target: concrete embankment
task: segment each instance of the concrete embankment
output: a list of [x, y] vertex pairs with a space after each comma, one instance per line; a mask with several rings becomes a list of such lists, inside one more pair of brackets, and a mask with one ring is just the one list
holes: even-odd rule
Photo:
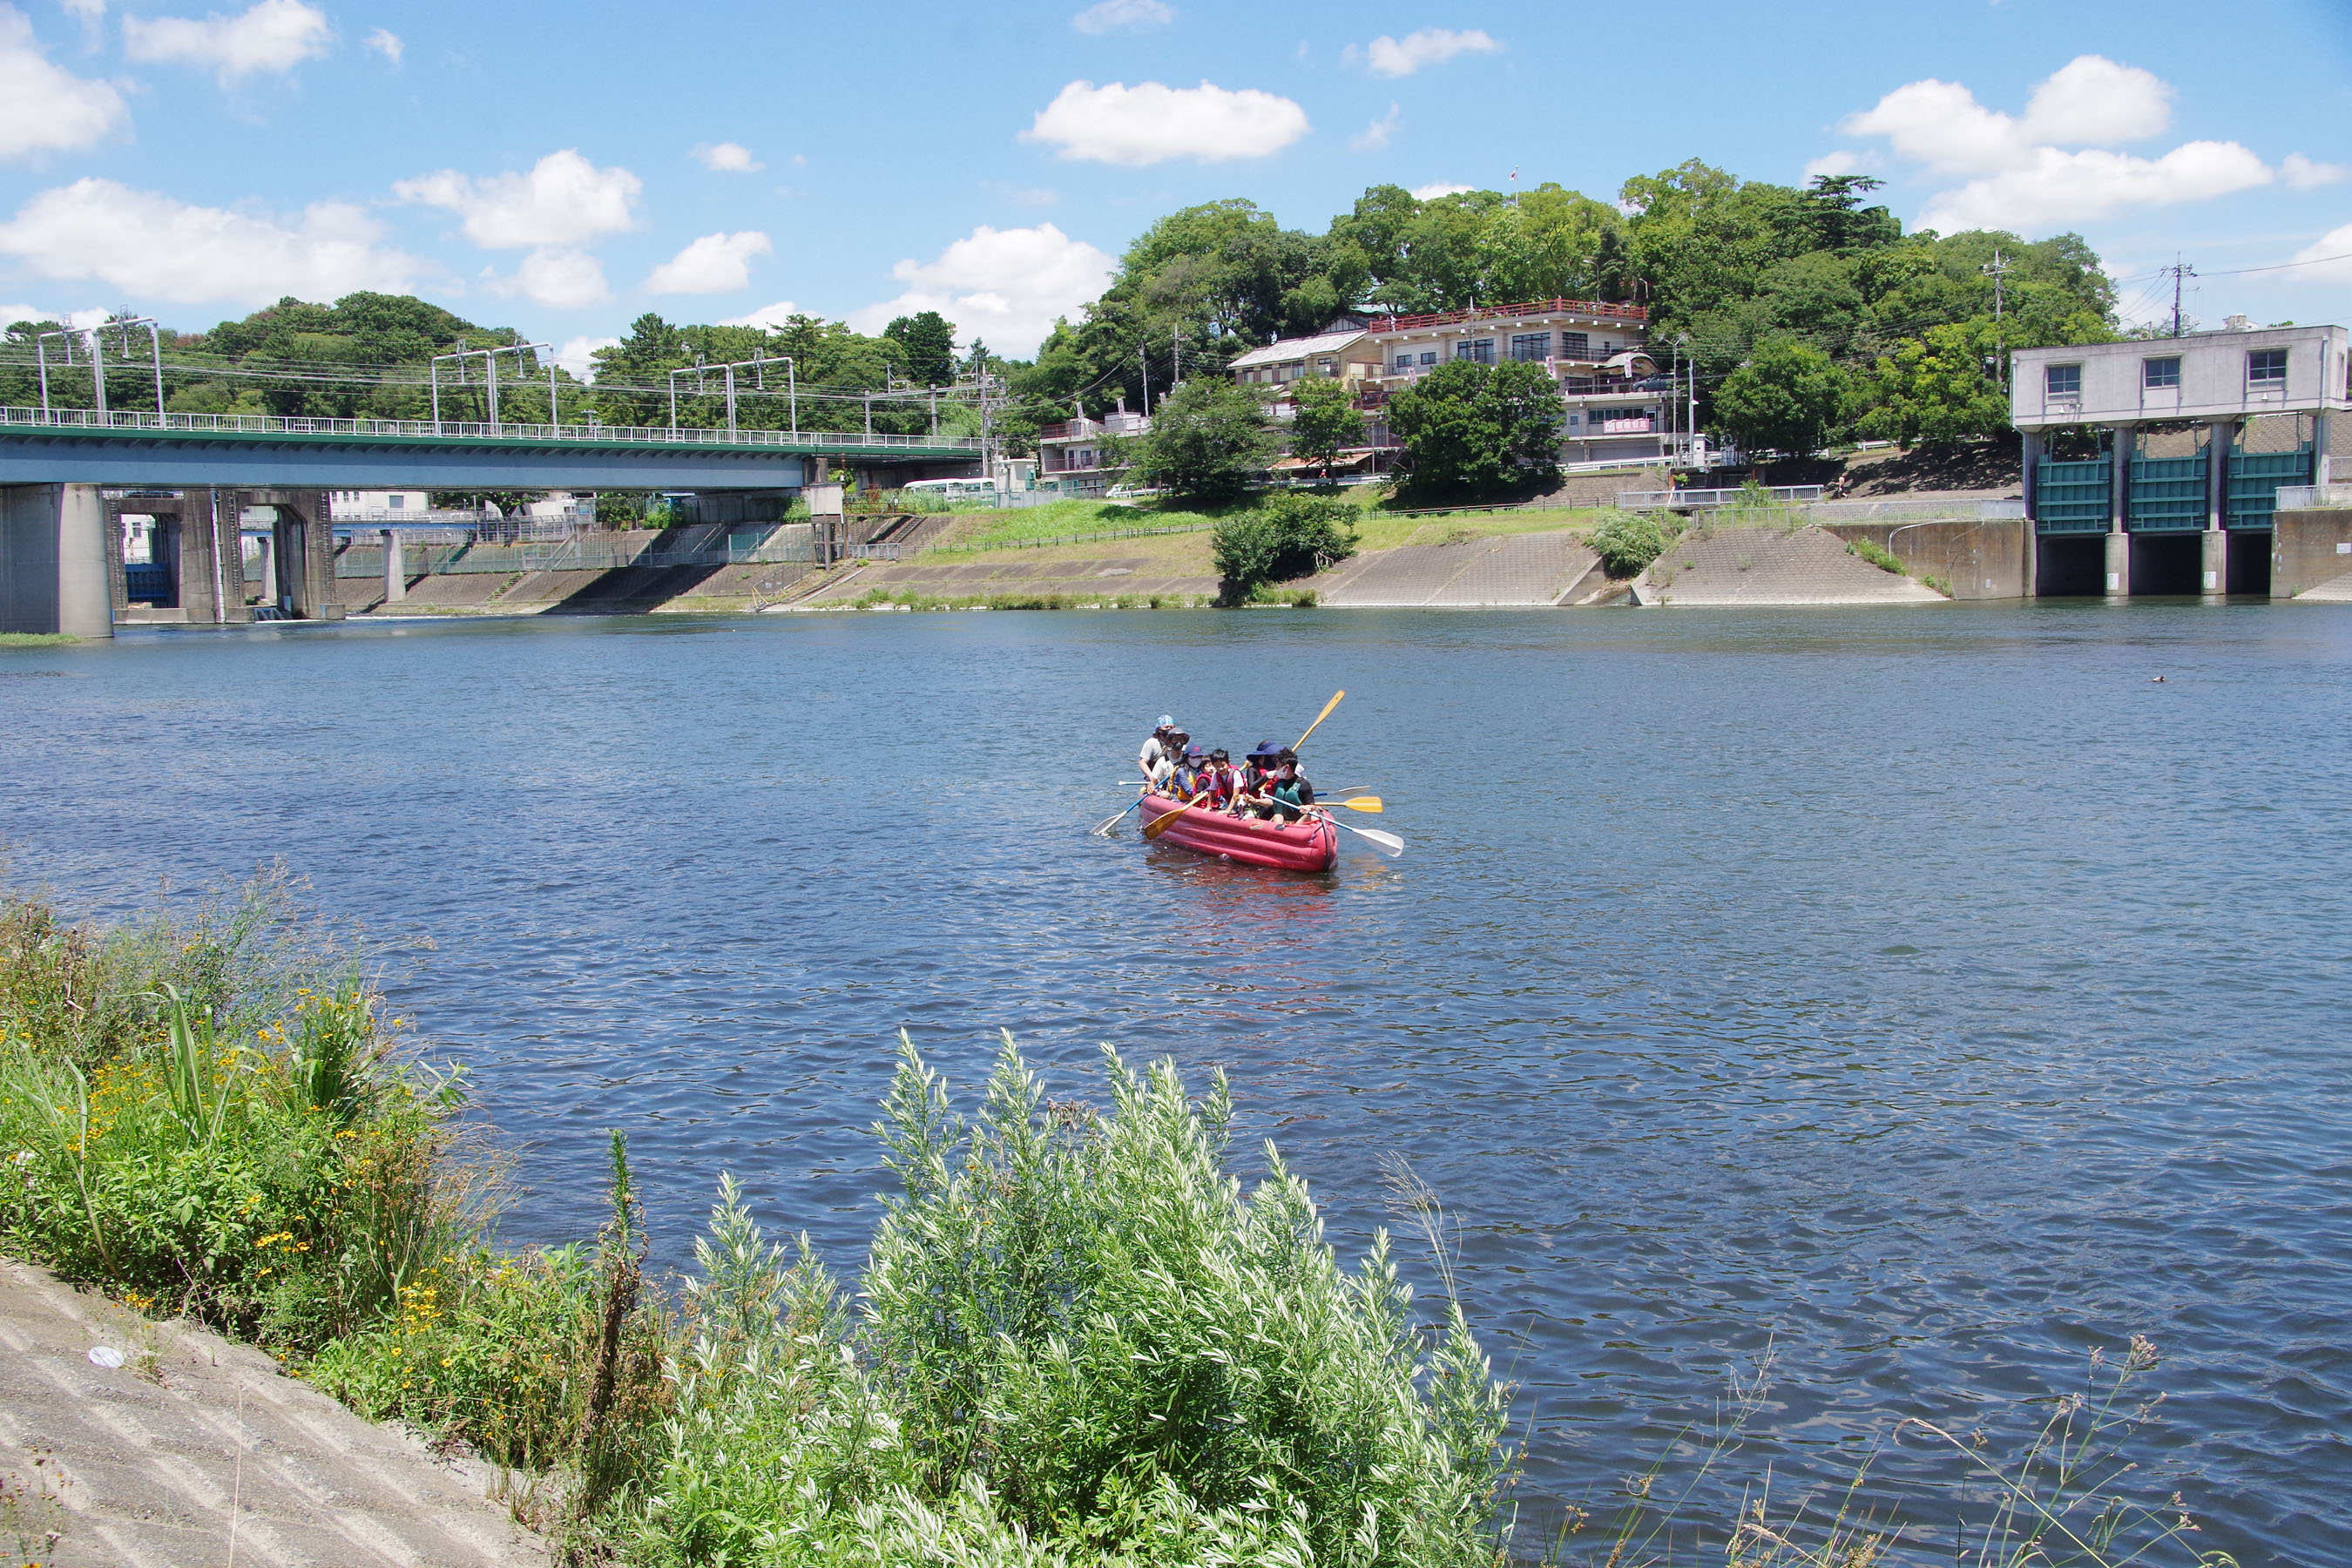
[[1612, 588], [1594, 554], [1576, 531], [1563, 530], [1454, 540], [1366, 552], [1293, 585], [1315, 590], [1319, 604], [1335, 607], [1516, 607], [1570, 605], [1607, 595]]
[[1677, 607], [1861, 605], [1944, 603], [1944, 596], [1906, 575], [1889, 573], [1848, 552], [1847, 542], [1822, 527], [1805, 526], [1788, 531], [1767, 527], [1696, 527], [1672, 542], [1633, 586], [1636, 603]]
[[152, 1323], [100, 1296], [76, 1290], [30, 1265], [0, 1261], [0, 1476], [5, 1476], [7, 1518], [36, 1560], [53, 1568], [163, 1568], [230, 1563], [258, 1568], [390, 1568], [390, 1564], [481, 1568], [550, 1563], [546, 1546], [485, 1495], [497, 1477], [488, 1467], [436, 1457], [410, 1435], [365, 1422], [318, 1391], [283, 1374], [268, 1355], [182, 1322]]
[[2315, 507], [2277, 512], [2273, 519], [2273, 556], [2270, 594], [2274, 598], [2326, 603], [2352, 601], [2352, 507]]

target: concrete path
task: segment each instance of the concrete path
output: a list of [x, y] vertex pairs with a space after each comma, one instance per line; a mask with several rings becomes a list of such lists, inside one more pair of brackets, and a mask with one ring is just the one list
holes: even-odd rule
[[1721, 528], [1696, 531], [1674, 542], [1635, 584], [1636, 601], [1642, 605], [1683, 607], [1731, 606], [1788, 606], [1947, 603], [1942, 595], [1906, 576], [1887, 573], [1848, 552], [1844, 542], [1817, 526], [1783, 532], [1774, 528]]
[[[281, 1374], [269, 1356], [181, 1322], [152, 1323], [100, 1296], [75, 1290], [39, 1269], [0, 1258], [0, 1469], [10, 1502], [0, 1503], [0, 1552], [22, 1547], [45, 1568], [473, 1568], [550, 1563], [545, 1546], [484, 1495], [495, 1474], [486, 1467], [435, 1458], [412, 1436], [363, 1421], [314, 1389]], [[92, 1363], [93, 1350], [121, 1353], [119, 1368]], [[40, 1540], [50, 1529], [61, 1532], [53, 1548]]]
[[1479, 538], [1454, 544], [1414, 545], [1365, 552], [1297, 585], [1315, 588], [1321, 605], [1332, 607], [1444, 606], [1457, 607], [1549, 606], [1568, 602], [1598, 569], [1598, 559], [1575, 532], [1565, 530]]

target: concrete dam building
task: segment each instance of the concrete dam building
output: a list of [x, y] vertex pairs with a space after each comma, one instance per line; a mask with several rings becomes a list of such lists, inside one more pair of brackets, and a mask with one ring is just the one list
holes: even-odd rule
[[2021, 350], [2012, 356], [2011, 419], [2023, 437], [2026, 495], [2035, 552], [2034, 591], [2044, 594], [2272, 595], [2284, 542], [2277, 537], [2282, 489], [2323, 496], [2333, 480], [2329, 454], [2352, 401], [2352, 336], [2341, 326], [2234, 327], [2178, 337]]

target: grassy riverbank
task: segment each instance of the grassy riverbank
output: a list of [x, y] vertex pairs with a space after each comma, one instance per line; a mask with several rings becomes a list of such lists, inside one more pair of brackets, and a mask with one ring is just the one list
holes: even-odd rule
[[[1008, 1037], [971, 1118], [905, 1041], [877, 1129], [887, 1194], [856, 1277], [839, 1279], [808, 1247], [764, 1237], [726, 1176], [683, 1278], [648, 1279], [644, 1218], [615, 1134], [603, 1232], [563, 1247], [496, 1246], [497, 1159], [462, 1131], [463, 1075], [431, 1064], [368, 990], [356, 950], [302, 921], [282, 883], [269, 879], [199, 910], [104, 930], [67, 926], [41, 897], [0, 898], [0, 1246], [156, 1314], [184, 1313], [268, 1347], [289, 1369], [375, 1419], [398, 1418], [468, 1445], [519, 1474], [515, 1505], [579, 1563], [1147, 1568], [1334, 1564], [1368, 1568], [1494, 1568], [1515, 1562], [1633, 1564], [1722, 1551], [1737, 1568], [1856, 1568], [1926, 1558], [1849, 1489], [1844, 1508], [1793, 1521], [1764, 1506], [1696, 1525], [1654, 1491], [1664, 1460], [1535, 1539], [1514, 1527], [1506, 1397], [1454, 1296], [1449, 1243], [1435, 1196], [1399, 1170], [1395, 1205], [1433, 1248], [1446, 1295], [1417, 1303], [1381, 1236], [1353, 1270], [1325, 1244], [1308, 1188], [1268, 1149], [1266, 1178], [1247, 1191], [1227, 1168], [1232, 1100], [1221, 1077], [1196, 1099], [1167, 1063], [1139, 1070], [1106, 1049], [1098, 1101], [1051, 1100]], [[2138, 1340], [2104, 1387], [2060, 1401], [2020, 1461], [1996, 1466], [1980, 1443], [1909, 1421], [1975, 1489], [1980, 1562], [2009, 1564], [2192, 1562], [2184, 1519], [2125, 1503], [2117, 1446], [2140, 1419], [2124, 1391], [2155, 1362]], [[1720, 1434], [1675, 1445], [1688, 1485], [1734, 1456], [1759, 1385]]]

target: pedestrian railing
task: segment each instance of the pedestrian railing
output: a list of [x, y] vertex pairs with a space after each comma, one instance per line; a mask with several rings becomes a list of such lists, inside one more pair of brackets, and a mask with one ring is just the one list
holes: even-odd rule
[[520, 441], [572, 445], [650, 445], [835, 451], [853, 449], [938, 450], [979, 454], [983, 447], [980, 437], [754, 429], [471, 422], [165, 413], [0, 406], [0, 428], [272, 436], [335, 436], [446, 440]]

